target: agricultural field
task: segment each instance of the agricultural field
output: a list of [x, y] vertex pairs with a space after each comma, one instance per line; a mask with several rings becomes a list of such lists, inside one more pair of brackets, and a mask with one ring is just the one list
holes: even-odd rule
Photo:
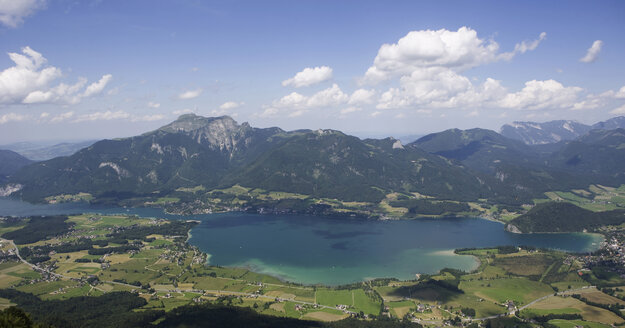
[[532, 315], [530, 314], [544, 315], [552, 313], [559, 314], [563, 313], [574, 314], [580, 314], [585, 321], [594, 322], [608, 325], [615, 324], [619, 324], [625, 322], [624, 319], [607, 310], [588, 305], [572, 297], [563, 297], [557, 296], [536, 303], [529, 307], [528, 309], [521, 312], [522, 316]]
[[88, 193], [80, 192], [82, 193], [72, 194], [65, 194], [47, 197], [46, 196], [45, 201], [51, 204], [60, 203], [70, 202], [89, 201], [93, 199], [92, 195]]
[[599, 185], [591, 185], [586, 189], [579, 189], [568, 191], [557, 191], [544, 193], [548, 200], [569, 202], [586, 209], [593, 211], [606, 211], [625, 208], [625, 184], [617, 188]]

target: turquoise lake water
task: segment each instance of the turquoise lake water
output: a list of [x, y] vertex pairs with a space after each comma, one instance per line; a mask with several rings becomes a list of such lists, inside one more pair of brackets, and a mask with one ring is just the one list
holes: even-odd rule
[[257, 272], [271, 274], [287, 280], [307, 284], [322, 283], [332, 285], [350, 283], [378, 277], [393, 277], [401, 279], [414, 279], [416, 273], [433, 273], [445, 267], [467, 270], [473, 269], [478, 264], [474, 257], [454, 255], [452, 249], [470, 247], [488, 247], [502, 245], [524, 245], [557, 249], [572, 252], [587, 252], [597, 249], [602, 240], [602, 236], [579, 233], [547, 234], [515, 234], [504, 231], [504, 224], [477, 218], [456, 218], [380, 221], [330, 218], [292, 215], [264, 215], [241, 213], [229, 213], [181, 216], [167, 214], [157, 208], [135, 208], [101, 207], [78, 203], [51, 205], [35, 205], [15, 200], [0, 198], [0, 215], [12, 215], [19, 216], [92, 212], [106, 214], [123, 214], [171, 219], [194, 219], [202, 222], [191, 231], [189, 242], [210, 255], [208, 263], [216, 265], [248, 267]]

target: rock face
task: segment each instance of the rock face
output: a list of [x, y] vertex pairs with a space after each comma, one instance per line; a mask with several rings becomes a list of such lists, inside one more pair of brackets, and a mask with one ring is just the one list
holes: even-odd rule
[[9, 184], [3, 187], [0, 187], [0, 197], [5, 197], [9, 196], [15, 192], [16, 192], [22, 189], [23, 186], [19, 184]]
[[516, 233], [519, 234], [523, 232], [518, 229], [519, 228], [513, 225], [508, 223], [505, 227], [505, 230], [512, 233]]
[[182, 133], [189, 136], [200, 144], [207, 144], [212, 148], [231, 152], [235, 149], [238, 143], [245, 140], [246, 135], [250, 134], [253, 130], [247, 122], [240, 125], [229, 116], [215, 117], [210, 118], [198, 116], [194, 114], [187, 114], [181, 116], [174, 122], [159, 129], [159, 131], [170, 133]]

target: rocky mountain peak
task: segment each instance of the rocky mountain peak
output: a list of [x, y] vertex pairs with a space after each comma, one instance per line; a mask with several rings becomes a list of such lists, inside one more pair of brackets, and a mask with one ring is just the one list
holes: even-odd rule
[[240, 140], [245, 137], [246, 133], [252, 130], [249, 124], [245, 123], [240, 125], [233, 119], [229, 116], [211, 117], [205, 117], [192, 114], [186, 114], [180, 116], [177, 120], [160, 128], [158, 131], [169, 133], [183, 133], [188, 135], [201, 144], [206, 144], [213, 148], [217, 148], [221, 150], [232, 151]]
[[238, 126], [237, 122], [229, 116], [213, 117], [205, 117], [194, 114], [183, 114], [176, 120], [171, 123], [160, 128], [159, 130], [170, 133], [186, 132], [187, 133], [213, 127], [222, 127], [230, 129], [236, 129]]

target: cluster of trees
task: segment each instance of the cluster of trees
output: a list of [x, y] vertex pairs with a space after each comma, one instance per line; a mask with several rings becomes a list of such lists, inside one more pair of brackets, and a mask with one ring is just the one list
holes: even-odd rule
[[110, 253], [126, 253], [130, 251], [137, 251], [141, 249], [140, 245], [136, 245], [132, 244], [130, 245], [126, 245], [114, 247], [98, 248], [92, 248], [88, 250], [88, 254], [91, 255], [102, 255]]
[[412, 322], [387, 319], [372, 321], [364, 321], [353, 319], [347, 319], [336, 322], [326, 323], [278, 317], [260, 314], [250, 308], [244, 308], [207, 303], [198, 305], [185, 305], [166, 312], [159, 310], [135, 311], [148, 303], [136, 294], [125, 292], [112, 292], [96, 297], [76, 297], [65, 300], [52, 300], [44, 301], [33, 295], [10, 289], [0, 290], [0, 297], [8, 298], [19, 306], [0, 311], [0, 327], [34, 328], [41, 327], [66, 327], [70, 328], [85, 327], [113, 327], [117, 328], [134, 327], [253, 327], [335, 328], [350, 328], [354, 327], [375, 328], [418, 328], [422, 326]]
[[394, 207], [401, 207], [408, 208], [410, 214], [437, 215], [441, 215], [447, 213], [469, 212], [472, 209], [466, 203], [462, 203], [443, 201], [434, 202], [422, 199], [402, 199], [400, 200], [390, 202], [390, 205]]
[[29, 315], [21, 309], [13, 306], [6, 309], [0, 311], [0, 327], [5, 328], [39, 328], [40, 326], [32, 321]]
[[32, 243], [69, 232], [73, 224], [65, 222], [68, 218], [67, 216], [43, 216], [39, 217], [31, 217], [25, 227], [20, 229], [8, 232], [2, 235], [4, 238], [13, 240], [17, 244], [28, 244]]
[[52, 251], [58, 253], [62, 253], [79, 252], [77, 251], [92, 249], [94, 245], [104, 247], [108, 245], [108, 240], [93, 240], [85, 238], [81, 238], [76, 241], [69, 243], [65, 243], [58, 245], [47, 245], [28, 247], [24, 247], [20, 249], [20, 254], [24, 257], [31, 258], [29, 257], [40, 255], [47, 254]]
[[[125, 239], [114, 238], [116, 239], [93, 240], [85, 238], [81, 238], [74, 242], [65, 243], [58, 245], [48, 245], [25, 247], [20, 248], [20, 255], [32, 263], [39, 263], [51, 259], [48, 255], [51, 251], [58, 253], [66, 253], [77, 252], [83, 250], [88, 250], [89, 255], [103, 255], [109, 253], [121, 253], [133, 250], [139, 250], [141, 245], [125, 245], [129, 242]], [[104, 248], [110, 244], [109, 243], [110, 241], [123, 246]], [[93, 248], [94, 244], [103, 248]], [[78, 259], [77, 262], [92, 262], [90, 261], [78, 261], [83, 259]]]
[[177, 235], [179, 236], [186, 235], [191, 228], [198, 223], [192, 222], [170, 220], [168, 224], [164, 224], [144, 226], [135, 226], [116, 232], [107, 235], [107, 237], [120, 240], [143, 240], [147, 238], [147, 236], [155, 234], [166, 235]]
[[546, 323], [551, 320], [557, 319], [570, 320], [582, 320], [583, 318], [580, 314], [574, 313], [576, 314], [559, 313], [561, 314], [551, 314], [535, 316], [530, 317], [529, 319], [531, 319], [542, 324]]
[[586, 229], [590, 230], [607, 225], [619, 225], [625, 222], [625, 210], [616, 210], [600, 212], [595, 212], [581, 208], [573, 204], [565, 202], [548, 202], [537, 205], [525, 214], [518, 217], [510, 222], [523, 232], [580, 232]]
[[[535, 250], [536, 248], [537, 247], [529, 246], [520, 246], [504, 245], [506, 246], [501, 246], [493, 247], [498, 250], [498, 254], [508, 254], [517, 253], [519, 252], [519, 248], [527, 250]], [[461, 248], [455, 249], [455, 253], [457, 254], [468, 251], [471, 251], [483, 249], [484, 248], [480, 248], [473, 247], [469, 248]]]
[[310, 328], [314, 327], [325, 328], [350, 328], [354, 327], [373, 328], [421, 328], [420, 324], [405, 321], [389, 320], [364, 321], [355, 319], [347, 319], [336, 322], [326, 323], [293, 319], [289, 318], [283, 318], [259, 314], [250, 308], [227, 307], [222, 305], [208, 304], [201, 305], [189, 305], [176, 308], [166, 314], [165, 319], [156, 326], [161, 327], [268, 327], [279, 327]]
[[466, 307], [467, 308], [463, 307], [462, 306], [461, 311], [465, 316], [474, 317], [475, 317], [476, 313], [475, 309]]
[[152, 310], [140, 311], [132, 311], [147, 304], [146, 300], [134, 294], [126, 292], [111, 292], [98, 297], [90, 297], [84, 296], [70, 298], [66, 300], [51, 300], [45, 301], [32, 294], [22, 292], [12, 289], [2, 289], [0, 293], [0, 297], [8, 299], [29, 314], [33, 321], [42, 326], [77, 328], [82, 327], [142, 327], [149, 326], [151, 322], [162, 316], [165, 312]]

